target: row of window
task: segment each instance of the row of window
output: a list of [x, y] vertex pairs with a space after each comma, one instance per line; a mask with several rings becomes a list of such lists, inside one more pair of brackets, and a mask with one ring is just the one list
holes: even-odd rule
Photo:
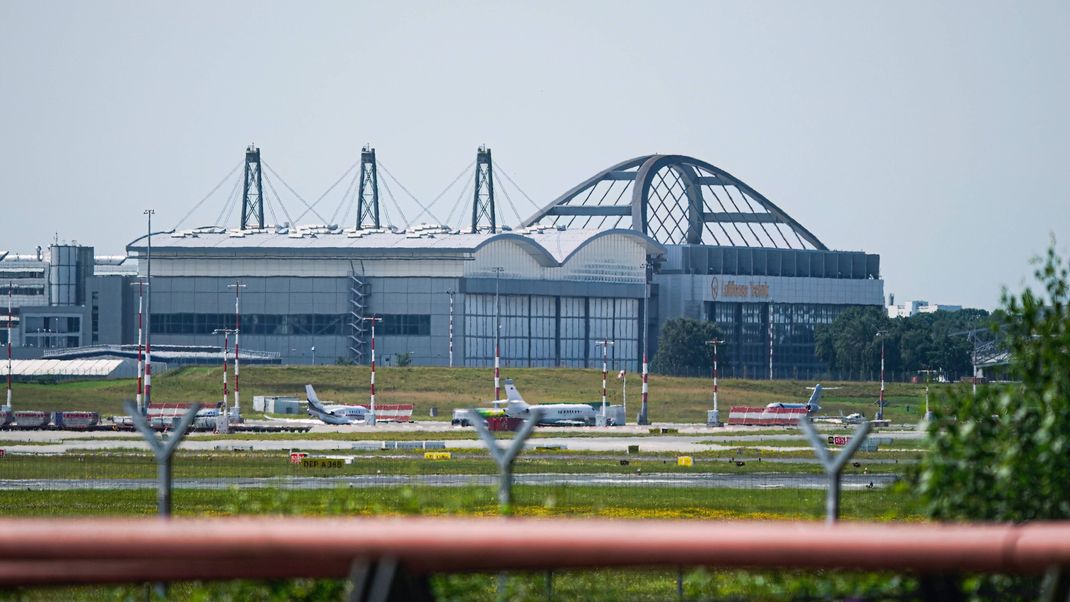
[[[340, 336], [346, 334], [346, 316], [331, 314], [242, 314], [240, 328], [242, 334], [276, 336], [297, 335]], [[170, 313], [168, 314], [152, 314], [151, 319], [151, 328], [154, 333], [165, 334], [198, 335], [210, 335], [217, 330], [235, 328], [235, 317], [233, 313], [212, 314], [194, 313]]]
[[2, 286], [0, 289], [0, 296], [5, 297], [9, 295], [34, 296], [44, 296], [44, 287], [40, 286], [36, 287], [32, 286]]
[[382, 322], [377, 327], [381, 326], [383, 335], [418, 336], [430, 336], [430, 314], [381, 314]]

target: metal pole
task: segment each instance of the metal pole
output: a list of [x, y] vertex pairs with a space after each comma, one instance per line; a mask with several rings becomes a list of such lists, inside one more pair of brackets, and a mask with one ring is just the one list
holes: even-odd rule
[[449, 367], [453, 368], [454, 362], [454, 291], [450, 290], [446, 292], [449, 297], [449, 326], [448, 330], [449, 344]]
[[376, 371], [375, 356], [375, 324], [376, 320], [372, 319], [371, 324], [371, 339], [370, 348], [371, 352], [370, 375], [370, 410], [374, 416], [376, 408], [375, 375]]
[[228, 408], [228, 365], [227, 363], [229, 347], [229, 337], [230, 331], [228, 329], [223, 331], [224, 337], [224, 344], [222, 348], [222, 369], [223, 395], [222, 400], [224, 413]]
[[768, 331], [769, 341], [769, 379], [771, 382], [774, 378], [773, 374], [773, 359], [774, 355], [773, 348], [774, 336], [772, 316], [772, 306], [770, 303]]
[[883, 335], [881, 338], [881, 373], [880, 375], [881, 379], [878, 414], [878, 420], [883, 420], [885, 415], [883, 415], [885, 404], [885, 343]]
[[144, 413], [143, 403], [144, 381], [143, 329], [143, 315], [144, 285], [143, 280], [139, 279], [138, 284], [139, 293], [138, 316], [137, 364], [137, 379], [136, 402], [139, 412]]
[[239, 357], [240, 317], [240, 290], [247, 286], [239, 281], [227, 286], [235, 288], [235, 324], [234, 328], [235, 338], [234, 369], [234, 375], [235, 383], [234, 392], [235, 404], [233, 412], [235, 419], [240, 419], [240, 391], [239, 376], [240, 368]]
[[371, 322], [370, 355], [370, 406], [371, 418], [366, 420], [367, 425], [374, 425], [376, 422], [375, 418], [376, 404], [376, 362], [375, 343], [376, 339], [375, 332], [375, 325], [377, 321], [382, 321], [382, 317], [373, 316], [369, 317], [363, 317], [359, 320]]
[[192, 405], [174, 429], [169, 439], [164, 442], [156, 438], [155, 433], [145, 418], [129, 401], [125, 403], [126, 410], [131, 416], [135, 427], [142, 435], [153, 451], [158, 465], [158, 486], [157, 497], [158, 511], [161, 517], [167, 518], [171, 515], [172, 459], [175, 451], [187, 432], [201, 406], [196, 403]]
[[495, 277], [495, 346], [494, 371], [495, 401], [500, 400], [500, 331], [501, 327], [500, 320], [499, 285], [500, 275], [504, 268], [500, 267], [494, 267]]
[[811, 444], [828, 477], [828, 484], [826, 500], [826, 524], [833, 524], [839, 519], [840, 499], [840, 480], [843, 468], [864, 442], [873, 423], [865, 421], [858, 425], [850, 440], [841, 452], [835, 456], [831, 456], [826, 447], [826, 443], [822, 440], [808, 417], [800, 417], [799, 423]]
[[7, 378], [6, 401], [6, 411], [11, 413], [12, 407], [13, 366], [12, 359], [12, 344], [13, 330], [12, 326], [13, 320], [13, 293], [14, 283], [9, 281], [7, 321]]
[[542, 408], [532, 406], [528, 416], [507, 449], [499, 447], [494, 436], [489, 430], [482, 414], [475, 410], [467, 410], [467, 418], [473, 425], [499, 467], [499, 498], [500, 510], [504, 516], [512, 513], [512, 499], [511, 490], [513, 482], [513, 464], [516, 458], [522, 450], [525, 442], [532, 433], [542, 414]]
[[719, 419], [718, 396], [718, 345], [725, 341], [717, 339], [712, 339], [705, 342], [707, 346], [712, 346], [713, 350], [712, 361], [712, 370], [713, 386], [712, 390], [713, 410], [712, 416], [710, 416], [707, 422], [709, 426], [721, 426], [722, 424]]
[[976, 350], [976, 343], [972, 341], [971, 342], [973, 345], [973, 349], [971, 354], [972, 374], [972, 395], [976, 397], [977, 389], [977, 373]]
[[604, 422], [607, 415], [607, 382], [608, 360], [608, 347], [615, 344], [606, 339], [601, 342], [596, 342], [595, 345], [602, 347], [603, 351], [602, 382], [601, 413]]
[[148, 230], [145, 281], [148, 288], [148, 293], [145, 297], [145, 319], [144, 323], [145, 339], [144, 389], [143, 404], [142, 409], [143, 415], [147, 415], [148, 409], [151, 404], [151, 379], [152, 375], [151, 362], [151, 296], [152, 292], [151, 279], [151, 246], [152, 230], [151, 223], [152, 215], [156, 212], [152, 209], [147, 209], [143, 212], [147, 217], [147, 226]]
[[644, 270], [643, 331], [642, 389], [642, 403], [638, 424], [643, 425], [649, 424], [648, 405], [648, 395], [649, 391], [648, 380], [648, 324], [649, 326], [648, 303], [650, 294], [649, 281], [649, 273], [650, 265], [645, 262], [642, 266]]

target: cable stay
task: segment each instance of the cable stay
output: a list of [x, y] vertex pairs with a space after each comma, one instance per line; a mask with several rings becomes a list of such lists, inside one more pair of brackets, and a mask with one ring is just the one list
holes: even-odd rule
[[[266, 162], [262, 163], [271, 174], [279, 180], [286, 189], [305, 205], [306, 208], [313, 213], [316, 217], [320, 219], [322, 223], [326, 224], [326, 220], [298, 193], [289, 185], [285, 179]], [[288, 213], [287, 216], [289, 218]]]
[[[359, 160], [350, 165], [327, 189], [303, 212], [297, 218], [299, 222], [309, 211], [315, 212], [314, 209], [343, 179], [359, 165]], [[288, 184], [286, 188], [289, 188]], [[285, 181], [283, 181], [284, 185]], [[333, 224], [333, 217], [332, 222]]]
[[236, 173], [238, 169], [242, 167], [242, 162], [238, 162], [218, 183], [179, 220], [173, 229], [178, 230], [184, 222], [214, 194]]
[[220, 212], [213, 225], [225, 226], [227, 217], [232, 212], [232, 208], [237, 204], [238, 196], [238, 190], [242, 182], [242, 178], [235, 178], [234, 183], [228, 196], [222, 207]]
[[[359, 172], [354, 171], [353, 175], [346, 189], [342, 194], [341, 199], [332, 216], [331, 223], [341, 223], [336, 221], [340, 214], [342, 218], [349, 214], [356, 199], [354, 192], [360, 175]], [[343, 205], [345, 208], [343, 211]]]
[[543, 208], [533, 200], [514, 180], [505, 169], [501, 163], [500, 158], [496, 160], [495, 167], [516, 190], [518, 190], [521, 194], [537, 211]]
[[[432, 219], [436, 221], [438, 220], [430, 210], [430, 205], [426, 206], [422, 203], [392, 174], [381, 160], [378, 160], [378, 166], [382, 169], [383, 173], [396, 183], [421, 209], [421, 212], [415, 217], [413, 221], [420, 218], [422, 215], [426, 214]], [[411, 223], [406, 223], [404, 227], [408, 228]], [[384, 181], [384, 188], [386, 185]]]
[[[386, 192], [388, 197], [393, 203], [398, 212], [405, 227], [409, 225], [400, 204], [394, 196], [386, 180], [385, 179], [380, 182], [383, 184], [383, 188]], [[388, 219], [387, 223], [393, 225], [389, 218], [389, 214], [387, 214]]]
[[[287, 219], [289, 225], [296, 226], [296, 222], [291, 217], [270, 179], [264, 173], [264, 182], [268, 184], [268, 188], [273, 195], [281, 210]], [[269, 167], [268, 169], [273, 173], [276, 173]], [[272, 210], [272, 214], [274, 218], [274, 213]]]

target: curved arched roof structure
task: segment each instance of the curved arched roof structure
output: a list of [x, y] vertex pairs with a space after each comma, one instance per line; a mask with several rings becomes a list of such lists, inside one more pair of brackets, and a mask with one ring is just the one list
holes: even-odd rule
[[546, 225], [587, 228], [629, 228], [640, 232], [663, 244], [705, 244], [725, 246], [828, 250], [826, 246], [808, 230], [756, 190], [724, 170], [704, 161], [683, 155], [655, 155], [638, 157], [619, 163], [601, 171], [569, 190], [524, 222], [523, 226]]

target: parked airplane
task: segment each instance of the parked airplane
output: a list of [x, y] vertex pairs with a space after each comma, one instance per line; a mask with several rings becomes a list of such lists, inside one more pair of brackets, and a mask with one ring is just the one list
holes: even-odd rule
[[596, 411], [590, 404], [570, 403], [538, 404], [539, 405], [528, 404], [522, 397], [511, 379], [506, 379], [505, 384], [506, 397], [505, 404], [505, 415], [516, 418], [527, 418], [530, 414], [530, 408], [537, 407], [541, 410], [538, 425], [555, 426], [593, 426], [596, 421]]
[[807, 402], [803, 403], [798, 403], [776, 402], [768, 404], [766, 407], [770, 409], [778, 408], [789, 409], [806, 409], [808, 414], [815, 414], [821, 409], [820, 400], [824, 389], [821, 384], [816, 384], [813, 388], [813, 392]]
[[351, 424], [366, 421], [369, 411], [367, 407], [360, 405], [327, 404], [321, 401], [317, 396], [311, 384], [306, 386], [309, 415], [313, 416], [328, 424], [337, 425]]

